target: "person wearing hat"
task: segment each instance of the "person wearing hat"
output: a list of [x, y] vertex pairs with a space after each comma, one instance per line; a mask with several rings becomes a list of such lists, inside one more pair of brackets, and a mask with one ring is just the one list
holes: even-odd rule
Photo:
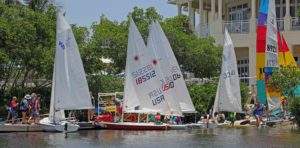
[[25, 124], [27, 120], [26, 119], [27, 117], [26, 116], [29, 109], [29, 101], [31, 98], [31, 96], [27, 94], [28, 95], [24, 95], [26, 96], [21, 100], [20, 107], [20, 109], [22, 113], [22, 124]]

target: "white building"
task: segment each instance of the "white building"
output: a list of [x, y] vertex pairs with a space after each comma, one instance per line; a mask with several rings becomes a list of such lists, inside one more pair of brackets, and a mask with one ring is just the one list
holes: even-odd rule
[[[259, 4], [259, 0], [168, 0], [169, 4], [177, 5], [178, 9], [178, 15], [182, 14], [182, 10], [187, 12], [190, 20], [190, 28], [196, 31], [202, 35], [209, 35], [213, 36], [218, 44], [222, 45], [224, 27], [226, 26], [231, 34], [235, 47], [239, 70], [240, 77], [255, 77], [256, 51], [256, 26]], [[275, 0], [278, 25], [288, 43], [289, 47], [293, 54], [299, 66], [300, 63], [300, 20], [297, 16], [297, 12], [300, 11], [300, 0]], [[250, 83], [251, 84], [255, 84], [255, 78], [250, 80], [246, 79], [242, 80]], [[195, 25], [196, 20], [198, 20], [199, 24]]]

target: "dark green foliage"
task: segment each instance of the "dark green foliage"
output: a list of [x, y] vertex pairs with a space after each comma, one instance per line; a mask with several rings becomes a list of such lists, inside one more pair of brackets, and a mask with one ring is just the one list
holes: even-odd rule
[[123, 86], [124, 80], [124, 79], [115, 76], [107, 75], [96, 75], [94, 76], [88, 76], [89, 89], [92, 93], [93, 91], [93, 96], [96, 96], [98, 92], [104, 93], [117, 92], [123, 92], [124, 84]]
[[[19, 97], [23, 96], [25, 92], [38, 90], [52, 83], [47, 80], [51, 80], [52, 76], [53, 58], [53, 50], [55, 46], [55, 19], [56, 11], [54, 7], [49, 6], [47, 10], [36, 12], [28, 7], [20, 5], [10, 5], [0, 4], [0, 63], [1, 61], [0, 70], [0, 79], [3, 83], [0, 87], [0, 98], [6, 98], [12, 94], [13, 94]], [[32, 84], [31, 82], [35, 83], [35, 87], [28, 87], [24, 84]]]
[[[213, 82], [202, 84], [204, 85], [195, 84], [188, 86], [188, 89], [194, 105], [197, 111], [202, 114], [206, 113], [210, 112], [209, 111], [212, 107], [214, 103], [216, 93], [217, 89], [217, 85], [218, 85], [217, 81], [213, 81]], [[247, 85], [243, 83], [241, 83], [241, 99], [242, 107], [244, 106], [246, 102], [249, 98], [249, 89]]]
[[[221, 48], [214, 45], [215, 43], [214, 39], [210, 37], [208, 38], [199, 38], [195, 36], [188, 26], [188, 19], [185, 15], [164, 19], [156, 12], [155, 8], [151, 7], [145, 10], [135, 7], [133, 11], [129, 14], [135, 22], [145, 41], [147, 41], [149, 24], [154, 20], [160, 21], [160, 22], [165, 33], [168, 38], [177, 59], [183, 69], [194, 73], [198, 77], [213, 77], [218, 75], [221, 62]], [[126, 57], [128, 28], [129, 24], [128, 20], [120, 23], [112, 21], [103, 16], [102, 16], [99, 24], [93, 24], [93, 35], [90, 48], [94, 50], [108, 58], [110, 58], [114, 61], [113, 66], [112, 73], [118, 73], [124, 70]]]
[[294, 116], [295, 116], [295, 120], [298, 125], [300, 125], [300, 98], [298, 97], [293, 98], [291, 101], [290, 99], [289, 105], [290, 103], [289, 108], [289, 109]]

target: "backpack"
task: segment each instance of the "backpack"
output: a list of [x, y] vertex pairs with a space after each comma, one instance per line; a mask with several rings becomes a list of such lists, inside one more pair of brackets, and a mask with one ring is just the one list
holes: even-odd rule
[[26, 99], [22, 99], [21, 103], [20, 104], [20, 110], [24, 111], [28, 109], [29, 107], [28, 101]]

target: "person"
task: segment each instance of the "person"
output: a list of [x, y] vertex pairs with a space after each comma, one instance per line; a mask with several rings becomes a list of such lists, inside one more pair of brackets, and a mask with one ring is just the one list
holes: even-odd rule
[[205, 119], [206, 127], [207, 128], [209, 128], [209, 124], [210, 116], [208, 112], [206, 115], [206, 119], [205, 117], [206, 121]]
[[[30, 99], [27, 100], [29, 104], [29, 107], [28, 112], [29, 116], [33, 115], [32, 114], [32, 109], [35, 98], [36, 100], [36, 95], [37, 94], [33, 93], [30, 95]], [[28, 120], [28, 124], [29, 122], [31, 120]], [[30, 118], [30, 117], [29, 117], [29, 118]]]
[[234, 126], [234, 124], [236, 117], [235, 119], [236, 113], [232, 112], [230, 112], [229, 115], [229, 121], [231, 122], [230, 125], [233, 126]]
[[35, 97], [31, 99], [31, 103], [30, 106], [31, 110], [31, 114], [28, 120], [29, 123], [32, 118], [34, 119], [34, 123], [37, 123], [39, 118], [40, 102], [40, 95], [36, 95], [32, 97]]
[[156, 124], [161, 124], [161, 117], [160, 113], [157, 113], [155, 116], [155, 120]]
[[70, 111], [68, 115], [68, 116], [67, 120], [71, 122], [72, 124], [72, 122], [76, 122], [76, 118], [75, 113], [74, 111]]
[[281, 106], [284, 114], [284, 118], [287, 119], [287, 113], [288, 101], [286, 97], [281, 97]]
[[220, 113], [222, 112], [218, 113], [217, 114], [217, 120], [216, 118], [217, 122], [218, 123], [224, 123], [225, 121], [225, 117], [224, 113]]
[[8, 113], [7, 116], [6, 122], [9, 123], [9, 121], [12, 115], [11, 112], [12, 112], [10, 102], [11, 104], [12, 98], [10, 98], [7, 103], [6, 108]]
[[254, 117], [255, 115], [256, 121], [256, 126], [259, 127], [261, 121], [262, 121], [263, 107], [259, 102], [256, 102], [254, 111], [253, 112]]
[[167, 114], [166, 116], [165, 114], [164, 121], [166, 123], [167, 123], [171, 124], [170, 117], [171, 116]]
[[29, 108], [29, 104], [28, 100], [30, 100], [30, 95], [26, 94], [28, 95], [24, 95], [26, 96], [21, 100], [20, 105], [20, 110], [22, 114], [22, 119], [21, 123], [24, 124], [28, 122], [26, 122], [27, 120], [26, 121], [27, 116], [26, 118]]
[[17, 110], [19, 103], [17, 101], [17, 97], [14, 96], [11, 101], [10, 103], [11, 111], [12, 120], [12, 124], [14, 124], [16, 119], [17, 119], [18, 115]]
[[178, 125], [182, 124], [182, 121], [180, 116], [176, 116], [176, 124]]

